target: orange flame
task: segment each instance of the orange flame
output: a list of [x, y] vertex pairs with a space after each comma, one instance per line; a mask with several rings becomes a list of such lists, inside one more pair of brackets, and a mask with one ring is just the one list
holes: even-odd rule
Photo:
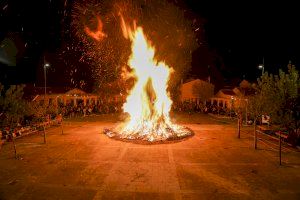
[[133, 39], [134, 35], [133, 35], [135, 30], [137, 29], [136, 21], [134, 19], [133, 24], [133, 29], [132, 31], [131, 27], [127, 26], [124, 19], [122, 14], [120, 12], [119, 14], [121, 22], [121, 27], [124, 38], [129, 39], [132, 41], [133, 41]]
[[138, 138], [150, 141], [163, 140], [173, 137], [180, 137], [191, 134], [185, 128], [174, 124], [171, 122], [169, 114], [171, 108], [172, 102], [167, 91], [169, 78], [173, 70], [163, 62], [159, 62], [154, 59], [155, 49], [151, 46], [150, 46], [144, 35], [142, 27], [136, 27], [135, 21], [133, 25], [133, 31], [128, 25], [127, 27], [121, 14], [121, 25], [123, 36], [132, 42], [131, 49], [132, 49], [132, 53], [128, 62], [128, 65], [132, 68], [134, 76], [136, 80], [135, 84], [127, 97], [126, 102], [123, 106], [123, 110], [130, 116], [128, 121], [117, 128], [121, 138], [133, 139]]
[[94, 39], [98, 41], [100, 41], [104, 39], [104, 38], [108, 36], [103, 32], [102, 28], [103, 30], [103, 24], [99, 16], [97, 16], [97, 20], [98, 24], [97, 29], [96, 31], [91, 31], [89, 27], [85, 26], [84, 31], [85, 29], [86, 34], [93, 38]]

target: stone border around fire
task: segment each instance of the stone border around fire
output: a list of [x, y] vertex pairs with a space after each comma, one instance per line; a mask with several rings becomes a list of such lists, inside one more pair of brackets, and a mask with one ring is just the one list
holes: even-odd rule
[[191, 134], [181, 137], [177, 137], [169, 138], [165, 140], [159, 140], [153, 141], [153, 142], [142, 139], [130, 139], [118, 137], [118, 136], [119, 135], [110, 137], [107, 133], [109, 132], [113, 132], [113, 131], [107, 128], [104, 128], [102, 132], [104, 134], [109, 138], [120, 141], [125, 142], [136, 144], [145, 145], [150, 145], [167, 144], [178, 143], [189, 139], [195, 135], [194, 131], [191, 129], [187, 127], [183, 127], [188, 130], [189, 130]]

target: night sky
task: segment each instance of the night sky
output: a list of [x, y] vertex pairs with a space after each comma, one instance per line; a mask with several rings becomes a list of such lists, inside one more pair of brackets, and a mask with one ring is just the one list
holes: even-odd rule
[[241, 78], [245, 77], [247, 79], [253, 80], [262, 72], [257, 69], [258, 64], [262, 63], [264, 58], [265, 70], [274, 73], [278, 73], [278, 68], [286, 69], [286, 65], [290, 60], [299, 68], [300, 57], [299, 44], [299, 10], [296, 5], [287, 2], [283, 3], [246, 3], [244, 2], [228, 4], [228, 1], [221, 3], [213, 2], [209, 4], [203, 3], [196, 3], [196, 0], [190, 0], [189, 3], [191, 9], [198, 13], [207, 20], [205, 27], [205, 31], [209, 48], [216, 50], [221, 57], [225, 66], [221, 70], [226, 79]]
[[[299, 68], [300, 61], [299, 42], [299, 18], [296, 4], [282, 3], [261, 3], [251, 4], [243, 2], [237, 3], [226, 3], [199, 1], [195, 0], [179, 1], [172, 0], [175, 4], [188, 11], [190, 18], [202, 22], [202, 32], [205, 36], [201, 40], [199, 48], [193, 52], [192, 68], [190, 72], [191, 77], [206, 79], [210, 73], [213, 81], [220, 85], [234, 84], [244, 78], [254, 81], [261, 73], [256, 66], [264, 61], [266, 71], [277, 73], [279, 68], [285, 69], [290, 60]], [[60, 62], [58, 58], [60, 50], [68, 40], [67, 30], [70, 23], [70, 1], [66, 0], [41, 0], [37, 1], [3, 0], [0, 3], [0, 40], [1, 44], [0, 53], [0, 82], [8, 84], [21, 83], [31, 83], [42, 84], [43, 80], [42, 64], [44, 57], [52, 62], [53, 68], [49, 71], [57, 78], [48, 84], [67, 84], [64, 77], [57, 76], [63, 69], [59, 68]], [[14, 41], [14, 45], [12, 47], [7, 37]]]

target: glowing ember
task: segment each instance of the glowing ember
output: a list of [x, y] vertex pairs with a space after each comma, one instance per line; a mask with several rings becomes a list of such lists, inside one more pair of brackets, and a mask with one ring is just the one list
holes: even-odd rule
[[94, 39], [98, 41], [100, 41], [104, 38], [108, 36], [102, 31], [103, 27], [103, 24], [99, 16], [97, 16], [97, 23], [98, 21], [97, 30], [95, 32], [91, 31], [89, 27], [85, 26], [85, 29], [84, 29], [87, 35], [88, 35]]
[[162, 62], [158, 62], [154, 60], [154, 48], [150, 46], [145, 37], [141, 27], [137, 27], [135, 31], [131, 31], [130, 27], [126, 27], [122, 17], [122, 29], [124, 37], [130, 39], [132, 43], [132, 53], [128, 62], [128, 64], [133, 70], [136, 80], [135, 84], [127, 97], [126, 102], [123, 106], [124, 112], [129, 113], [129, 119], [118, 127], [113, 131], [106, 131], [106, 134], [111, 137], [116, 137], [124, 139], [137, 139], [151, 141], [149, 142], [173, 139], [179, 139], [188, 136], [192, 134], [190, 130], [184, 127], [172, 123], [169, 114], [171, 108], [172, 102], [167, 91], [168, 83], [172, 69]]

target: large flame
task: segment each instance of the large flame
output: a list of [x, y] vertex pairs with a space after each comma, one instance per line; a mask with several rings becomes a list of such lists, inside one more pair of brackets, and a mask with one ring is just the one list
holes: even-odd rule
[[169, 67], [163, 62], [157, 62], [154, 58], [154, 47], [150, 46], [145, 37], [142, 28], [138, 27], [133, 31], [125, 25], [123, 18], [121, 16], [121, 24], [124, 37], [131, 40], [132, 44], [131, 48], [132, 52], [128, 64], [133, 70], [136, 80], [135, 84], [127, 97], [126, 102], [123, 106], [123, 111], [129, 114], [129, 118], [125, 123], [118, 127], [115, 132], [111, 132], [111, 136], [116, 136], [116, 133], [120, 138], [133, 139], [140, 139], [150, 141], [154, 141], [180, 138], [191, 134], [190, 130], [172, 123], [169, 115], [172, 103], [169, 94], [167, 90], [168, 86], [168, 82], [173, 69]]

